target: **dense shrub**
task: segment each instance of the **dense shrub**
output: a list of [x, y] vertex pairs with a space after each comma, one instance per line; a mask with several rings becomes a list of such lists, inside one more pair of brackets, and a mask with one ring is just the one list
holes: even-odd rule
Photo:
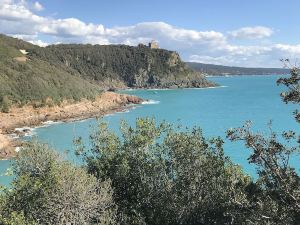
[[111, 185], [109, 180], [100, 182], [93, 176], [88, 174], [85, 169], [72, 166], [69, 162], [63, 161], [58, 154], [45, 145], [35, 143], [31, 143], [19, 153], [14, 162], [13, 169], [16, 177], [13, 182], [10, 190], [6, 192], [1, 201], [0, 214], [1, 214], [0, 221], [9, 221], [14, 220], [33, 221], [38, 224], [49, 224], [53, 225], [72, 224], [76, 225], [89, 224], [115, 224], [114, 217], [115, 206], [113, 202]]
[[8, 113], [11, 106], [11, 100], [7, 97], [9, 96], [3, 96], [1, 100], [0, 101], [0, 105], [2, 106], [1, 108], [1, 112]]
[[[122, 138], [110, 131], [105, 123], [101, 123], [96, 131], [91, 136], [91, 149], [83, 152], [89, 172], [95, 175], [100, 181], [110, 179], [114, 190], [113, 198], [118, 207], [118, 221], [122, 224], [173, 224], [196, 224], [200, 225], [219, 224], [240, 224], [241, 220], [247, 212], [245, 208], [249, 207], [249, 201], [247, 197], [247, 189], [253, 184], [250, 178], [244, 175], [238, 166], [233, 165], [228, 158], [224, 156], [221, 139], [206, 140], [199, 128], [175, 131], [173, 127], [163, 123], [156, 125], [155, 120], [147, 119], [137, 119], [135, 128], [124, 123], [121, 128]], [[77, 150], [82, 153], [82, 147]]]

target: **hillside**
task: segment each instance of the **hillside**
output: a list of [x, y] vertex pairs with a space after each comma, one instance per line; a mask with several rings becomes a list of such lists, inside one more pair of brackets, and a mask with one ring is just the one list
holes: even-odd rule
[[72, 44], [70, 45], [54, 45], [43, 48], [36, 48], [31, 51], [31, 56], [48, 62], [70, 73], [74, 74], [78, 73], [84, 78], [88, 80], [93, 81], [99, 84], [115, 85], [122, 84], [134, 88], [156, 88], [185, 87], [200, 87], [213, 85], [204, 78], [201, 73], [194, 72], [180, 59], [179, 55], [175, 52], [162, 49], [151, 49], [147, 46], [141, 45], [137, 47], [122, 45], [90, 45]]
[[207, 75], [273, 75], [277, 74], [279, 75], [286, 74], [290, 73], [288, 69], [278, 68], [256, 68], [238, 67], [224, 66], [220, 65], [208, 64], [199, 63], [191, 62], [186, 62], [187, 65], [191, 68], [199, 72], [203, 73]]
[[0, 35], [0, 107], [3, 111], [7, 111], [9, 106], [13, 104], [23, 105], [29, 103], [33, 103], [38, 107], [45, 104], [55, 104], [60, 102], [64, 99], [68, 99], [77, 101], [83, 98], [94, 99], [103, 89], [132, 87], [133, 88], [167, 88], [190, 87], [204, 87], [216, 85], [206, 80], [201, 73], [195, 72], [192, 70], [182, 61], [177, 53], [161, 49], [151, 49], [145, 46], [134, 47], [122, 45], [79, 45], [75, 44], [65, 45], [54, 45], [43, 48], [36, 46], [24, 41], [2, 35]]
[[93, 98], [101, 92], [101, 89], [96, 85], [84, 80], [79, 75], [73, 75], [55, 66], [44, 60], [21, 53], [20, 49], [26, 50], [28, 52], [41, 48], [23, 41], [1, 35], [0, 38], [0, 108], [6, 112], [11, 104], [16, 104], [23, 105], [28, 103], [32, 103], [37, 107], [44, 104], [54, 104], [58, 103], [64, 99], [68, 99], [77, 101], [82, 98]]

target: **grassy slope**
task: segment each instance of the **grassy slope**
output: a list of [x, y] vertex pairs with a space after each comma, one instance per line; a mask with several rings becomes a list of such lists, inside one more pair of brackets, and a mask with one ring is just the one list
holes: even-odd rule
[[25, 62], [19, 62], [15, 57], [25, 57], [20, 51], [20, 49], [24, 49], [31, 51], [34, 49], [39, 49], [39, 47], [30, 44], [26, 42], [0, 35], [0, 107], [2, 102], [3, 97], [6, 96], [14, 103], [24, 104], [33, 101], [42, 101], [49, 97], [53, 99], [56, 103], [64, 99], [71, 99], [78, 100], [81, 98], [91, 98], [100, 93], [101, 92], [100, 87], [85, 80], [78, 76], [69, 73], [45, 61], [36, 58], [26, 57], [30, 59]]

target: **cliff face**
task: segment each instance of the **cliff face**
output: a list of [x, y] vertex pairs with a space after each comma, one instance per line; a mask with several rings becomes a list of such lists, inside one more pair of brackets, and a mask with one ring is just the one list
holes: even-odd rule
[[51, 63], [70, 73], [75, 74], [89, 80], [102, 84], [109, 84], [110, 87], [117, 87], [123, 84], [126, 86], [136, 88], [148, 88], [193, 87], [200, 87], [213, 86], [214, 84], [206, 80], [201, 73], [192, 70], [180, 59], [179, 55], [175, 52], [162, 49], [153, 49], [141, 45], [136, 47], [121, 45], [108, 45], [104, 46], [96, 45], [57, 45], [44, 48], [33, 49], [30, 54], [32, 58], [37, 58]]

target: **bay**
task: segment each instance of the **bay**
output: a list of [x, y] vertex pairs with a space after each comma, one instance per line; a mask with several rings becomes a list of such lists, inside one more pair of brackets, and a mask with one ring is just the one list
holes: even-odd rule
[[[225, 141], [224, 147], [226, 155], [230, 157], [234, 163], [241, 165], [245, 172], [254, 178], [257, 176], [254, 166], [249, 164], [247, 160], [250, 152], [244, 147], [243, 143], [237, 142], [232, 143], [225, 138], [227, 129], [243, 125], [245, 121], [252, 120], [254, 130], [258, 130], [266, 133], [270, 132], [267, 125], [272, 119], [272, 129], [280, 133], [285, 130], [292, 130], [299, 131], [299, 125], [294, 120], [292, 113], [296, 106], [289, 104], [287, 105], [281, 101], [279, 94], [285, 88], [276, 86], [276, 81], [280, 76], [250, 76], [212, 77], [208, 79], [218, 82], [221, 86], [217, 88], [193, 89], [155, 90], [127, 90], [121, 92], [136, 95], [145, 99], [150, 99], [149, 104], [138, 105], [128, 111], [105, 116], [103, 120], [108, 122], [112, 130], [118, 132], [119, 125], [121, 120], [125, 120], [133, 126], [137, 117], [155, 117], [157, 121], [164, 121], [190, 127], [197, 126], [201, 127], [205, 136], [210, 137], [221, 136]], [[81, 164], [74, 154], [73, 139], [79, 136], [83, 137], [84, 143], [88, 142], [90, 132], [97, 123], [96, 119], [92, 118], [87, 120], [65, 123], [60, 123], [34, 129], [35, 137], [38, 141], [48, 143], [59, 151], [65, 153], [68, 159], [73, 161], [76, 164]], [[4, 171], [8, 166], [8, 162], [0, 161], [0, 173]], [[300, 167], [297, 163], [299, 159], [296, 155], [292, 160], [298, 172]], [[1, 177], [1, 183], [9, 183], [11, 178], [7, 177]]]

